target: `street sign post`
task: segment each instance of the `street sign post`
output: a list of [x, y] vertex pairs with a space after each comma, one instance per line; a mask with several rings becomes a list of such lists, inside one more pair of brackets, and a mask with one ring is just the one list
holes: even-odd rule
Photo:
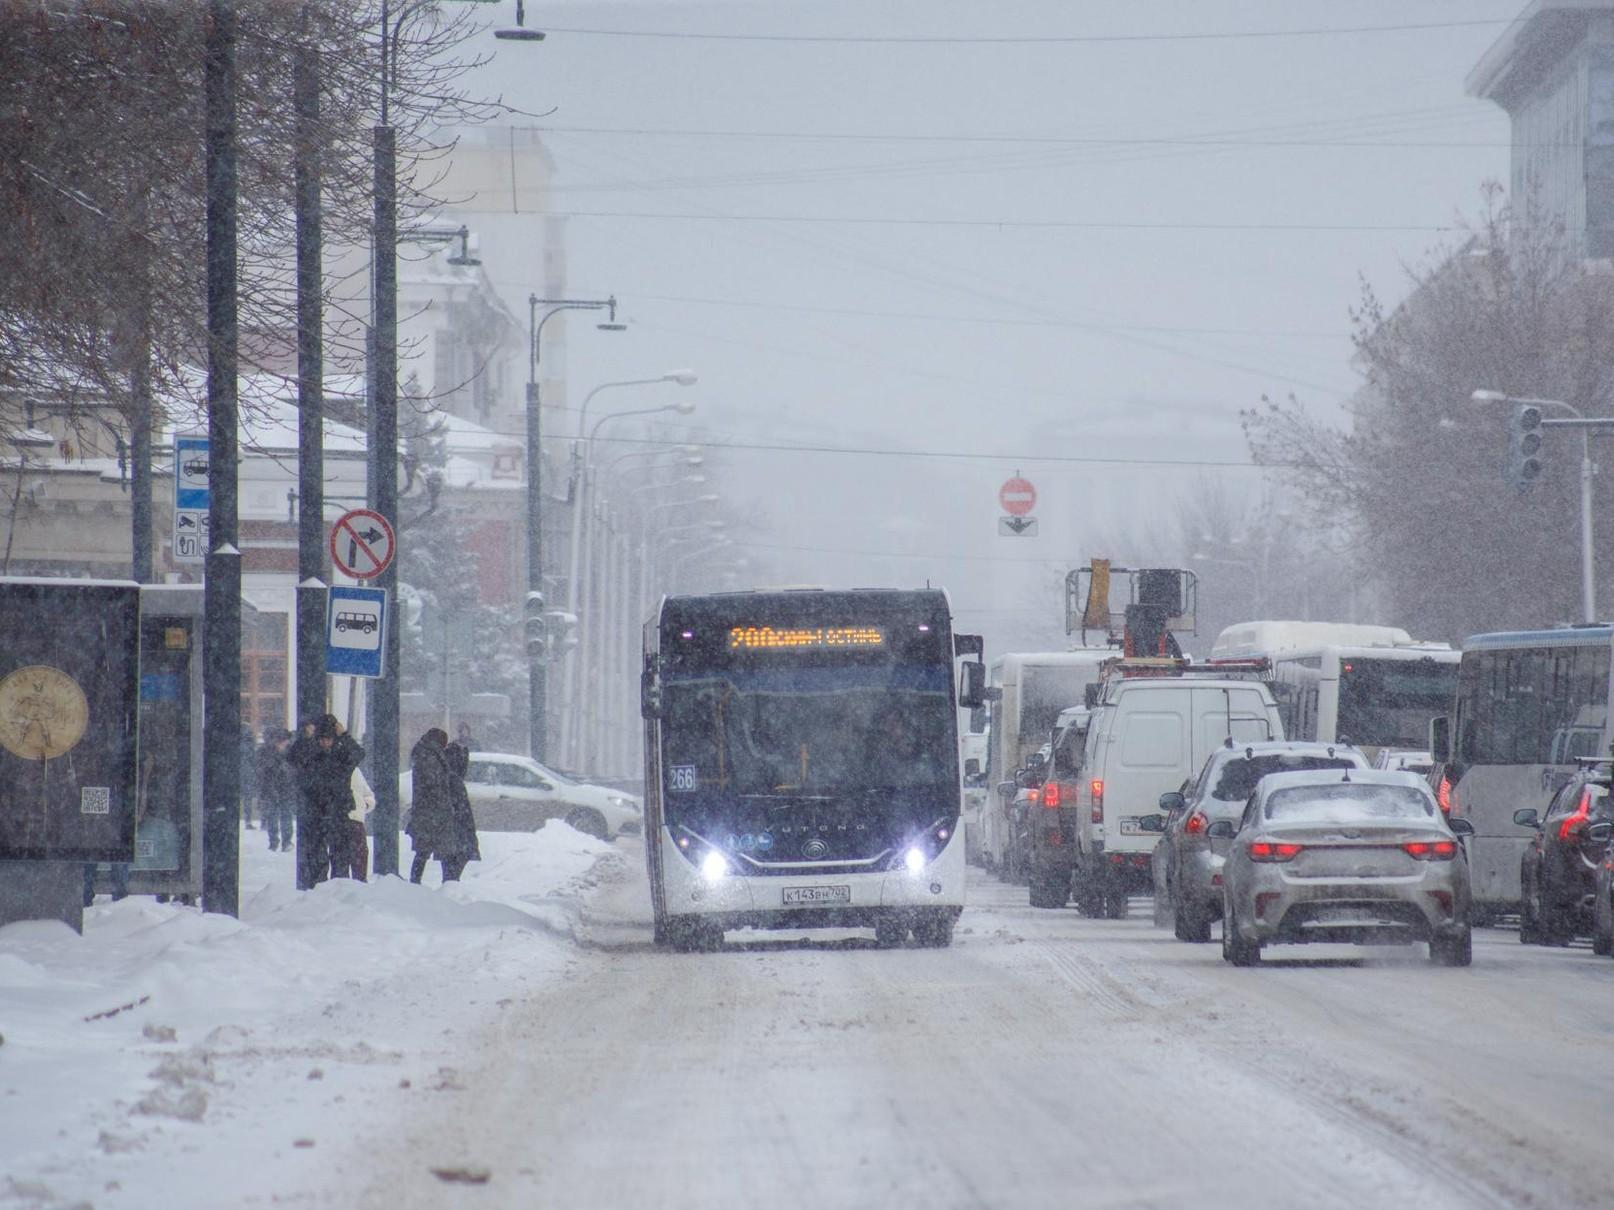
[[390, 523], [378, 512], [368, 509], [353, 509], [341, 516], [330, 531], [330, 551], [335, 567], [349, 577], [359, 580], [371, 580], [381, 575], [391, 563], [396, 549], [395, 535]]
[[204, 564], [208, 548], [209, 520], [209, 437], [198, 434], [176, 434], [174, 439], [173, 472], [174, 491], [173, 506], [172, 555], [175, 562]]
[[378, 679], [384, 675], [385, 630], [387, 619], [386, 590], [360, 587], [334, 586], [329, 589], [326, 631], [326, 669], [329, 674]]
[[999, 501], [1006, 515], [1000, 516], [998, 522], [998, 536], [1028, 537], [1037, 535], [1037, 519], [1030, 515], [1037, 501], [1036, 489], [1032, 483], [1017, 474], [1004, 482], [999, 491]]

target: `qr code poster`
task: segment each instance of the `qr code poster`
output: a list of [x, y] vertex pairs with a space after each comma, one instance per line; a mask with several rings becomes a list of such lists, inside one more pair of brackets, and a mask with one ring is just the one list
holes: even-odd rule
[[134, 850], [139, 692], [139, 588], [133, 584], [89, 581], [0, 579], [0, 754], [0, 860], [130, 861]]

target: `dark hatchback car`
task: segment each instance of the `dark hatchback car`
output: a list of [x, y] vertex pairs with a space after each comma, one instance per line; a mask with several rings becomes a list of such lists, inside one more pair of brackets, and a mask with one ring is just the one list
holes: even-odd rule
[[1521, 860], [1520, 941], [1528, 944], [1565, 945], [1574, 937], [1593, 933], [1597, 873], [1608, 845], [1609, 823], [1614, 822], [1614, 799], [1610, 795], [1612, 765], [1606, 760], [1580, 769], [1553, 797], [1544, 815], [1529, 807], [1514, 812], [1514, 823], [1536, 831]]

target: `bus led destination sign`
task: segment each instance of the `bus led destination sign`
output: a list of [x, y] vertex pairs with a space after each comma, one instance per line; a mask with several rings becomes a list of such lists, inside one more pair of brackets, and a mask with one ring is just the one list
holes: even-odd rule
[[884, 629], [863, 626], [774, 628], [767, 626], [740, 626], [729, 630], [729, 651], [758, 650], [840, 650], [881, 648], [887, 643]]

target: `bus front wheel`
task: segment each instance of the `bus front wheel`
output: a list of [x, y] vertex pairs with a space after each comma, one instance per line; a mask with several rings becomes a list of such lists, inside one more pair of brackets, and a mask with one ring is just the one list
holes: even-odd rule
[[915, 922], [912, 929], [915, 942], [918, 946], [926, 948], [946, 948], [952, 944], [956, 919], [950, 914], [942, 913]]

